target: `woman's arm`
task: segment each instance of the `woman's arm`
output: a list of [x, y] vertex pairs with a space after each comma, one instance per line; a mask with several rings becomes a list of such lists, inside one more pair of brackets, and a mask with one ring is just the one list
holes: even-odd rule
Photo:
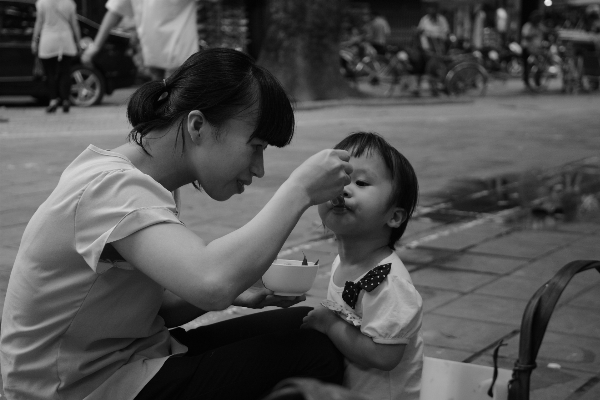
[[358, 328], [352, 326], [344, 321], [329, 310], [325, 308], [317, 308], [309, 313], [304, 319], [303, 328], [309, 328], [317, 330], [327, 335], [337, 348], [347, 359], [356, 364], [369, 368], [375, 368], [386, 371], [391, 370], [397, 366], [402, 359], [405, 348], [405, 344], [380, 344], [376, 343], [369, 337], [362, 334]]
[[321, 203], [337, 196], [348, 182], [351, 166], [340, 158], [349, 160], [348, 152], [337, 150], [325, 150], [312, 157], [293, 172], [263, 209], [249, 222], [239, 229], [205, 246], [202, 240], [186, 227], [176, 224], [157, 224], [141, 230], [112, 244], [125, 259], [156, 282], [188, 302], [203, 310], [221, 310], [232, 304], [235, 299], [261, 277], [275, 258], [302, 214], [309, 206]]
[[32, 51], [33, 55], [38, 53], [38, 48], [40, 37], [42, 27], [44, 18], [42, 9], [37, 9], [36, 15], [36, 19], [34, 27], [31, 46]]
[[[199, 317], [207, 312], [189, 303], [167, 290], [163, 294], [163, 302], [160, 309], [159, 314], [165, 322], [165, 325], [169, 328], [180, 326], [189, 322]], [[260, 309], [265, 307], [272, 306], [286, 308], [305, 300], [305, 295], [295, 297], [291, 296], [280, 296], [274, 295], [272, 291], [267, 289], [262, 286], [252, 286], [241, 294], [234, 300], [232, 305], [250, 308]]]
[[206, 311], [194, 306], [167, 290], [166, 289], [163, 295], [163, 301], [159, 313], [165, 322], [165, 326], [168, 328], [176, 327], [189, 322], [197, 318], [206, 313]]
[[90, 65], [93, 57], [97, 54], [107, 39], [111, 29], [115, 27], [122, 20], [123, 16], [115, 11], [108, 10], [104, 16], [102, 21], [98, 32], [93, 42], [88, 45], [81, 57], [81, 62], [87, 65]]
[[76, 46], [77, 49], [81, 48], [80, 47], [81, 36], [80, 29], [77, 19], [76, 13], [74, 11], [71, 15], [70, 22], [69, 20], [72, 29]]

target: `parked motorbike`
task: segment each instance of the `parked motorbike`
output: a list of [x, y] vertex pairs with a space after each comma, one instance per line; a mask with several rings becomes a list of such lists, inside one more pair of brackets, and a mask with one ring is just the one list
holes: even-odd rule
[[490, 74], [498, 76], [501, 78], [505, 79], [509, 77], [521, 77], [523, 69], [522, 60], [522, 48], [517, 42], [512, 42], [501, 48], [485, 47], [479, 50], [474, 51], [474, 55], [479, 58], [481, 63]]

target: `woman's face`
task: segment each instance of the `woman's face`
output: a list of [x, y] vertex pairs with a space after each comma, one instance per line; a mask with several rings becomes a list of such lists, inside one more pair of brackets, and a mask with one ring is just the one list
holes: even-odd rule
[[[242, 114], [227, 121], [219, 127], [207, 125], [199, 143], [194, 146], [192, 161], [195, 177], [204, 191], [212, 198], [219, 201], [227, 200], [235, 194], [241, 194], [246, 186], [250, 185], [254, 177], [264, 177], [263, 153], [268, 143], [258, 138], [250, 139], [256, 124], [256, 105], [251, 108]], [[218, 129], [219, 135], [215, 138], [215, 133]]]

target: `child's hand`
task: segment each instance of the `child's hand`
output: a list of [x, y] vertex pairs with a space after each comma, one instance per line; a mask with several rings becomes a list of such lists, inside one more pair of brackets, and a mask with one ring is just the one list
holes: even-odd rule
[[340, 195], [346, 185], [350, 183], [350, 178], [349, 176], [352, 172], [352, 167], [348, 162], [350, 156], [348, 152], [343, 150], [334, 150], [328, 149], [320, 152], [314, 155], [307, 160], [295, 170], [291, 174], [287, 182], [295, 186], [302, 188], [309, 199], [311, 205], [323, 203]]
[[334, 313], [327, 309], [323, 307], [317, 307], [306, 315], [303, 320], [303, 324], [301, 326], [302, 329], [310, 328], [318, 331], [327, 335], [329, 330], [330, 326], [334, 323], [339, 319]]

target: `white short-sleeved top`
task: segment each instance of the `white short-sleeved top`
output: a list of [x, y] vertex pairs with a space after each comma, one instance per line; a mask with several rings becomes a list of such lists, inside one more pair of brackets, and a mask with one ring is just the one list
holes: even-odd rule
[[197, 1], [193, 0], [107, 0], [106, 9], [134, 19], [142, 50], [145, 65], [169, 70], [179, 67], [188, 57], [199, 50], [197, 24]]
[[[381, 344], [406, 344], [402, 361], [392, 371], [384, 371], [373, 368], [366, 368], [346, 360], [346, 366], [343, 385], [355, 391], [367, 395], [370, 400], [418, 400], [420, 394], [423, 357], [423, 341], [421, 333], [422, 317], [422, 299], [412, 283], [408, 271], [396, 253], [391, 254], [376, 265], [391, 263], [391, 269], [386, 279], [378, 286], [370, 292], [361, 289], [354, 310], [342, 298], [343, 288], [334, 283], [333, 278], [340, 261], [339, 256], [334, 259], [328, 291], [328, 299], [336, 302], [346, 309], [362, 318], [361, 331], [364, 335], [371, 337], [374, 342]], [[366, 273], [354, 281], [359, 281]]]
[[36, 12], [43, 22], [40, 34], [40, 41], [38, 51], [38, 57], [45, 59], [55, 57], [62, 57], [62, 55], [74, 56], [78, 54], [73, 31], [70, 24], [70, 19], [76, 15], [76, 3], [72, 0], [37, 0], [36, 5]]
[[5, 392], [8, 399], [51, 400], [133, 399], [160, 368], [168, 356], [187, 350], [172, 340], [158, 312], [161, 305], [164, 289], [159, 285], [124, 261], [117, 255], [104, 252], [106, 245], [144, 228], [159, 223], [180, 223], [173, 195], [156, 181], [136, 168], [122, 155], [90, 146], [64, 170], [56, 189], [36, 212], [26, 227], [10, 278], [3, 313], [0, 344], [0, 359]]

